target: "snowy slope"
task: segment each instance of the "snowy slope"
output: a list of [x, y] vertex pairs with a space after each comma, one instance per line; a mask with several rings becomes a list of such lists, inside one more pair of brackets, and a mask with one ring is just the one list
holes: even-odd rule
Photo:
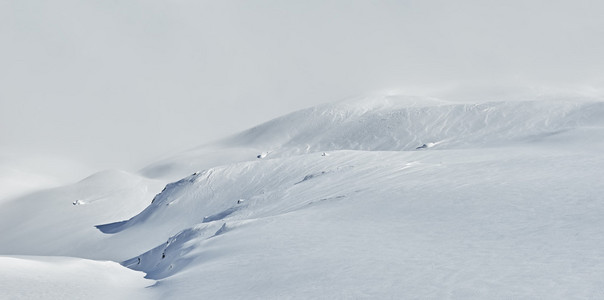
[[[279, 298], [287, 296], [331, 298], [352, 297], [388, 298], [396, 295], [410, 297], [456, 298], [500, 296], [504, 298], [533, 297], [557, 298], [601, 296], [604, 239], [602, 215], [604, 160], [589, 151], [572, 153], [539, 147], [535, 149], [515, 148], [493, 149], [489, 151], [373, 152], [344, 151], [332, 152], [328, 158], [315, 154], [215, 169], [212, 175], [193, 176], [157, 201], [156, 210], [146, 209], [144, 221], [132, 220], [134, 227], [151, 224], [156, 234], [175, 232], [175, 223], [185, 229], [146, 253], [123, 263], [133, 269], [147, 272], [150, 279], [164, 279], [158, 289], [170, 296], [194, 296], [193, 291], [215, 298], [231, 298], [245, 295], [251, 298]], [[206, 286], [194, 288], [196, 278], [204, 278]], [[161, 222], [176, 219], [168, 225]]]
[[106, 259], [119, 260], [123, 242], [113, 242], [111, 238], [96, 230], [95, 225], [127, 218], [143, 210], [149, 203], [154, 194], [161, 189], [162, 183], [122, 171], [106, 170], [92, 175], [74, 184], [33, 193], [5, 203], [0, 208], [0, 254], [21, 255], [56, 255], [81, 257], [95, 259]]
[[119, 264], [112, 262], [103, 262], [72, 258], [60, 257], [38, 257], [22, 256], [14, 257], [0, 256], [0, 294], [3, 299], [103, 299], [153, 299], [154, 295], [150, 290], [145, 288], [153, 284], [153, 280], [145, 280], [142, 273], [121, 268]]
[[573, 100], [531, 101], [507, 101], [484, 103], [454, 103], [428, 98], [393, 96], [374, 96], [354, 99], [302, 110], [268, 122], [221, 141], [192, 150], [151, 165], [143, 170], [143, 174], [152, 177], [181, 178], [195, 171], [235, 161], [253, 160], [258, 154], [264, 153], [271, 157], [281, 157], [315, 152], [339, 150], [400, 151], [413, 150], [425, 144], [440, 149], [457, 149], [502, 146], [541, 138], [574, 129], [601, 125], [604, 106], [599, 102]]
[[604, 201], [604, 101], [507, 101], [471, 104], [412, 97], [379, 96], [334, 103], [295, 112], [220, 141], [194, 149], [153, 164], [141, 171], [149, 178], [117, 171], [103, 172], [74, 185], [33, 194], [0, 205], [0, 254], [64, 255], [93, 259], [109, 259], [144, 273], [157, 282], [150, 290], [155, 297], [180, 299], [213, 298], [219, 299], [346, 298], [497, 298], [603, 298], [604, 262]]

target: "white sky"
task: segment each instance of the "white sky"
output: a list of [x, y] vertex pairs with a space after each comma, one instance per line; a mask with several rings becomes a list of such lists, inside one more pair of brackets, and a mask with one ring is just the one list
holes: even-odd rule
[[0, 150], [38, 155], [66, 156], [102, 167], [136, 168], [160, 155], [205, 143], [297, 109], [377, 90], [395, 90], [405, 93], [435, 94], [439, 90], [461, 86], [468, 90], [485, 86], [566, 86], [601, 92], [604, 81], [604, 0], [439, 1], [422, 0], [406, 1], [244, 1], [152, 0], [44, 1], [0, 0]]

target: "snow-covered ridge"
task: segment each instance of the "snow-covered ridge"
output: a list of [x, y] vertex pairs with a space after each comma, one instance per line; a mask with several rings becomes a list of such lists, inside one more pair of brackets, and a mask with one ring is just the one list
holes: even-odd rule
[[[253, 290], [254, 296], [261, 297], [275, 290], [252, 288], [257, 284], [280, 283], [273, 286], [277, 293], [310, 294], [300, 286], [316, 285], [323, 293], [337, 298], [337, 291], [352, 290], [354, 294], [367, 290], [377, 295], [408, 292], [393, 283], [401, 280], [412, 286], [420, 286], [412, 293], [422, 293], [426, 289], [444, 296], [449, 290], [462, 295], [475, 286], [474, 278], [488, 276], [495, 268], [501, 283], [473, 296], [502, 293], [513, 298], [538, 294], [562, 297], [579, 290], [587, 297], [596, 296], [594, 279], [573, 280], [572, 276], [561, 271], [567, 263], [584, 273], [602, 267], [588, 262], [596, 258], [588, 253], [589, 260], [571, 253], [599, 246], [588, 237], [598, 236], [599, 216], [603, 208], [593, 196], [603, 191], [598, 183], [604, 161], [593, 156], [594, 150], [569, 155], [566, 151], [521, 145], [516, 147], [435, 151], [335, 151], [326, 156], [316, 153], [224, 165], [191, 175], [166, 187], [142, 213], [123, 223], [113, 235], [123, 235], [133, 242], [142, 237], [157, 243], [149, 250], [123, 262], [126, 267], [147, 272], [147, 277], [167, 283], [192, 282], [193, 278], [212, 278], [212, 284], [201, 289], [218, 297]], [[285, 269], [292, 277], [320, 276], [317, 280], [307, 278], [304, 285], [278, 281]], [[455, 277], [451, 283], [432, 276], [414, 277], [418, 272]], [[528, 276], [533, 290], [509, 289], [510, 285], [522, 285]], [[549, 276], [565, 282], [554, 289], [546, 288]], [[548, 265], [555, 276], [530, 264]], [[322, 279], [337, 284], [339, 289], [319, 284]], [[376, 283], [387, 281], [389, 289], [376, 289]], [[567, 178], [579, 178], [585, 173], [596, 175], [569, 182]], [[261, 271], [268, 265], [279, 271]], [[565, 237], [565, 246], [560, 246], [561, 236]], [[467, 273], [456, 275], [459, 269]], [[227, 289], [233, 281], [238, 284]]]
[[345, 150], [388, 151], [407, 151], [425, 148], [444, 149], [479, 148], [534, 141], [580, 127], [601, 126], [604, 122], [600, 116], [604, 111], [604, 102], [580, 100], [507, 101], [480, 103], [452, 103], [430, 98], [381, 96], [355, 99], [310, 108], [292, 113], [257, 126], [214, 144], [210, 144], [151, 165], [144, 169], [143, 173], [151, 177], [163, 176], [172, 173], [181, 177], [194, 171], [211, 167], [207, 162], [211, 161], [218, 165], [232, 161], [253, 160], [257, 154], [263, 153], [270, 158], [281, 157], [322, 151]]
[[604, 103], [598, 102], [548, 101], [498, 102], [474, 104], [449, 104], [443, 103], [408, 106], [396, 105], [385, 101], [363, 105], [336, 104], [299, 111], [255, 127], [226, 140], [225, 145], [267, 147], [275, 152], [313, 152], [329, 150], [372, 150], [385, 151], [414, 150], [417, 146], [430, 142], [441, 142], [440, 147], [446, 148], [477, 147], [507, 143], [511, 141], [520, 141], [530, 137], [550, 134], [580, 126], [588, 126], [603, 120], [593, 117], [604, 111]]
[[66, 255], [97, 259], [110, 259], [158, 281], [149, 291], [160, 298], [197, 299], [201, 294], [217, 300], [244, 297], [263, 299], [300, 298], [389, 298], [396, 297], [443, 298], [600, 298], [603, 265], [601, 257], [604, 206], [599, 195], [604, 194], [604, 103], [596, 101], [547, 101], [468, 103], [427, 102], [386, 97], [341, 102], [295, 112], [210, 145], [204, 146], [151, 166], [145, 171], [162, 179], [155, 180], [119, 171], [103, 171], [72, 185], [20, 198], [3, 205], [0, 211], [0, 254]]

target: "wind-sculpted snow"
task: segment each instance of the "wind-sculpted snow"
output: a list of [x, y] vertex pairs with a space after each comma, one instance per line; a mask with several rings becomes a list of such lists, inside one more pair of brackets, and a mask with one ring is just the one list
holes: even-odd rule
[[[232, 137], [151, 166], [144, 171], [165, 179], [186, 171], [188, 175], [167, 185], [154, 197], [140, 186], [157, 182], [120, 173], [103, 173], [66, 189], [42, 194], [51, 200], [41, 202], [42, 196], [3, 205], [2, 218], [18, 213], [25, 218], [12, 233], [4, 220], [0, 249], [14, 253], [43, 242], [45, 255], [68, 254], [91, 258], [109, 258], [129, 268], [146, 273], [146, 278], [158, 281], [149, 291], [161, 299], [229, 299], [338, 298], [533, 299], [603, 298], [604, 262], [604, 201], [604, 103], [562, 101], [455, 104], [409, 98], [399, 104], [397, 99], [383, 98], [373, 100], [336, 103], [293, 113]], [[117, 195], [137, 203], [138, 210], [121, 208]], [[92, 209], [99, 208], [101, 217], [93, 217]], [[112, 209], [121, 210], [119, 214], [108, 214]]]
[[603, 103], [580, 103], [569, 101], [529, 101], [525, 102], [498, 102], [478, 104], [443, 104], [435, 106], [390, 107], [386, 106], [368, 107], [362, 110], [355, 110], [346, 106], [335, 105], [310, 109], [294, 113], [259, 126], [229, 139], [226, 144], [241, 145], [254, 145], [258, 147], [267, 147], [273, 152], [310, 152], [345, 149], [352, 150], [369, 150], [386, 151], [413, 150], [426, 143], [437, 143], [439, 149], [472, 148], [501, 145], [525, 140], [527, 138], [551, 134], [596, 122], [601, 122], [601, 118], [593, 118], [602, 112]]
[[433, 99], [401, 97], [380, 97], [367, 99], [360, 99], [315, 107], [293, 113], [258, 126], [217, 143], [201, 147], [149, 166], [143, 172], [149, 176], [160, 177], [169, 174], [182, 176], [193, 171], [235, 161], [253, 160], [261, 153], [267, 153], [267, 158], [284, 157], [322, 151], [347, 150], [382, 151], [408, 151], [431, 148], [437, 150], [493, 147], [535, 141], [581, 127], [602, 124], [602, 114], [604, 103], [584, 101], [530, 101], [492, 102], [476, 104], [460, 103], [450, 103]]
[[186, 229], [171, 237], [164, 243], [155, 248], [136, 257], [123, 262], [123, 265], [134, 270], [143, 271], [147, 273], [146, 278], [153, 279], [161, 279], [173, 275], [189, 265], [194, 259], [194, 253], [190, 253], [198, 248], [196, 242], [200, 242], [215, 237], [228, 231], [226, 224], [211, 223], [213, 224], [200, 224], [191, 228]]
[[[252, 218], [285, 212], [297, 207], [307, 204], [285, 199], [292, 190], [306, 190], [300, 184], [318, 175], [329, 177], [336, 173], [349, 172], [354, 166], [346, 164], [342, 157], [328, 157], [315, 154], [308, 157], [286, 158], [279, 160], [244, 162], [214, 168], [196, 173], [176, 182], [167, 185], [162, 192], [156, 195], [148, 207], [139, 214], [126, 221], [107, 224], [101, 224], [97, 226], [102, 232], [114, 234], [118, 233], [129, 234], [128, 231], [136, 231], [139, 236], [144, 228], [153, 228], [153, 235], [157, 237], [174, 235], [181, 230], [199, 223], [205, 223], [224, 220], [226, 218]], [[250, 206], [254, 206], [253, 210], [246, 209]]]
[[[337, 151], [323, 157], [319, 153], [218, 167], [184, 179], [159, 195], [144, 222], [134, 223], [133, 228], [147, 226], [153, 229], [146, 234], [165, 235], [152, 250], [125, 261], [124, 265], [147, 273], [148, 278], [161, 280], [158, 289], [164, 297], [195, 298], [193, 291], [215, 298], [229, 298], [244, 294], [252, 298], [278, 298], [283, 295], [300, 296], [386, 298], [393, 295], [441, 298], [488, 298], [492, 296], [511, 298], [539, 298], [596, 297], [602, 293], [600, 285], [604, 268], [600, 248], [604, 247], [602, 231], [604, 207], [599, 196], [603, 194], [604, 158], [593, 154], [603, 149], [557, 150], [544, 146], [432, 151], [386, 152], [370, 151]], [[203, 277], [204, 285], [194, 286]], [[219, 216], [207, 222], [207, 216]]]

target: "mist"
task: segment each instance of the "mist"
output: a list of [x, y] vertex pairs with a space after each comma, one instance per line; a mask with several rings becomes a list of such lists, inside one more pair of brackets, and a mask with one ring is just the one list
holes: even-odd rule
[[551, 93], [601, 97], [604, 84], [604, 3], [599, 1], [201, 1], [0, 1], [0, 153], [25, 153], [30, 156], [62, 156], [100, 168], [118, 168], [135, 170], [161, 156], [209, 142], [297, 109], [365, 93], [382, 92], [447, 97], [458, 99], [495, 97], [520, 92], [524, 95]]

